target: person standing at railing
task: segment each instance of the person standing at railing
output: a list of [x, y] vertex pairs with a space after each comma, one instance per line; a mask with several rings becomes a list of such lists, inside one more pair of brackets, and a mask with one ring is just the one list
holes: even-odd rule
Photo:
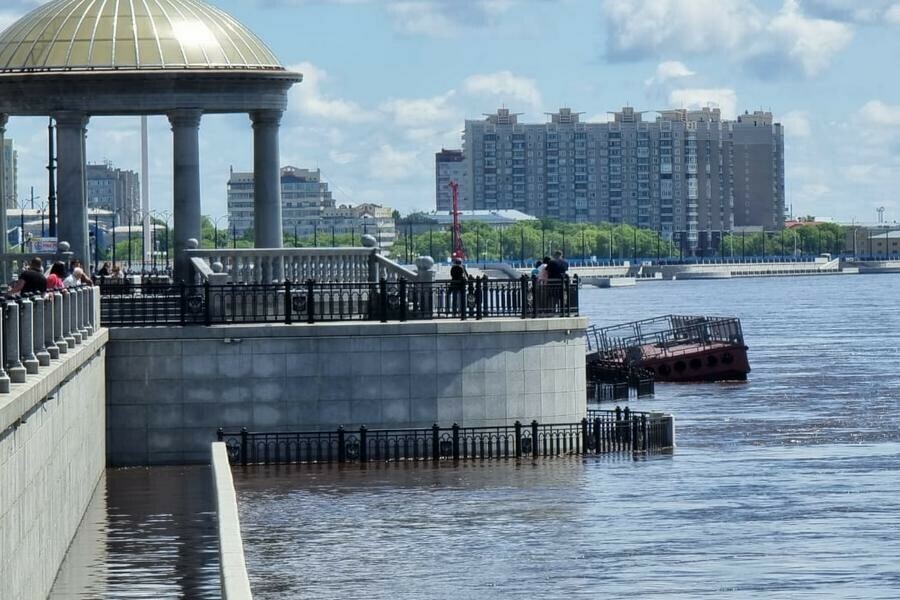
[[459, 313], [465, 305], [465, 291], [468, 278], [468, 274], [460, 258], [453, 258], [450, 273], [451, 278], [449, 290], [450, 297], [449, 302], [453, 314]]
[[550, 296], [553, 310], [558, 310], [562, 303], [563, 299], [563, 281], [569, 268], [568, 262], [563, 257], [563, 253], [559, 250], [553, 251], [553, 257], [547, 264], [545, 268], [550, 286]]
[[29, 267], [22, 272], [16, 282], [10, 286], [9, 293], [14, 294], [27, 294], [38, 293], [42, 294], [46, 293], [47, 287], [47, 279], [43, 274], [43, 261], [39, 258], [35, 257], [30, 260]]
[[67, 288], [83, 285], [91, 286], [93, 281], [86, 275], [81, 267], [75, 267], [71, 274], [64, 280], [64, 286]]

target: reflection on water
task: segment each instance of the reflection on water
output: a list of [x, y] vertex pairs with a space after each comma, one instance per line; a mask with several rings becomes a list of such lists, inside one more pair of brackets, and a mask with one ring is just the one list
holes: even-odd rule
[[164, 468], [108, 470], [98, 486], [87, 512], [57, 577], [50, 598], [55, 600], [70, 599], [168, 598], [208, 599], [219, 598], [218, 552], [215, 517], [209, 469], [204, 467]]
[[738, 385], [658, 385], [656, 398], [632, 403], [633, 408], [671, 411], [676, 414], [678, 450], [673, 456], [634, 461], [607, 457], [473, 463], [461, 465], [379, 465], [366, 468], [267, 468], [235, 470], [248, 565], [256, 598], [518, 598], [522, 597], [745, 598], [900, 598], [900, 373], [900, 313], [892, 308], [900, 292], [900, 275], [654, 283], [581, 293], [585, 311], [601, 325], [669, 313], [734, 314], [742, 318], [753, 370], [750, 383]]

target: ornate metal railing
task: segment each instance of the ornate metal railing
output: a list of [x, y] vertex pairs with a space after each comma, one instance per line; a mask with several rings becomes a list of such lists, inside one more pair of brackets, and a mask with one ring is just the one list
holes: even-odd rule
[[598, 454], [650, 454], [671, 450], [673, 446], [671, 416], [653, 413], [635, 412], [617, 407], [611, 411], [592, 410], [582, 422], [565, 424], [539, 424], [536, 420], [525, 426], [517, 421], [514, 425], [486, 427], [440, 427], [436, 424], [429, 428], [389, 429], [345, 429], [341, 427], [333, 431], [254, 432], [244, 429], [228, 432], [220, 428], [217, 433], [218, 440], [226, 443], [231, 464], [329, 463], [370, 462], [412, 460], [430, 461], [451, 460], [480, 460]]
[[247, 323], [310, 323], [334, 321], [398, 321], [444, 319], [478, 319], [496, 317], [534, 318], [578, 315], [578, 278], [552, 281], [543, 283], [524, 277], [518, 281], [494, 280], [483, 277], [465, 282], [437, 281], [390, 281], [346, 283], [321, 283], [310, 280], [304, 283], [223, 285], [149, 284], [137, 285], [115, 284], [103, 286], [102, 323], [106, 326], [201, 325]]

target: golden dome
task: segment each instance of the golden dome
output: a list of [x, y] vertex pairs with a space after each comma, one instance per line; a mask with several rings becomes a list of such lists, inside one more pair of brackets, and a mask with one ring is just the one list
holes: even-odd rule
[[29, 13], [0, 34], [0, 73], [13, 73], [53, 71], [80, 71], [189, 69], [284, 70], [277, 59], [261, 40], [227, 13], [200, 0], [54, 0]]

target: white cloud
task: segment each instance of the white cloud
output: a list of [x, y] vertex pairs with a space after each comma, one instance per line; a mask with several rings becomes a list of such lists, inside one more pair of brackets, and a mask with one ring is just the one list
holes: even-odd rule
[[404, 34], [443, 38], [453, 37], [459, 34], [463, 28], [483, 27], [492, 24], [499, 17], [509, 12], [516, 4], [518, 0], [394, 0], [385, 4], [385, 8], [392, 17], [397, 30]]
[[787, 56], [788, 59], [798, 65], [807, 76], [814, 76], [829, 65], [834, 55], [845, 48], [853, 37], [852, 29], [846, 24], [831, 20], [805, 17], [797, 0], [785, 0], [784, 5], [779, 13], [768, 24], [766, 30], [770, 35], [769, 43], [774, 46], [773, 53]]
[[498, 97], [504, 100], [525, 102], [535, 108], [542, 108], [542, 97], [535, 80], [515, 75], [509, 71], [501, 71], [493, 73], [472, 75], [463, 82], [463, 88], [467, 93], [475, 95], [488, 95]]
[[809, 198], [818, 198], [831, 192], [831, 188], [827, 185], [823, 183], [808, 183], [801, 186], [800, 190], [802, 195]]
[[395, 123], [402, 126], [419, 127], [437, 122], [450, 120], [458, 117], [449, 102], [455, 95], [455, 89], [444, 94], [430, 98], [422, 99], [394, 99], [382, 104], [380, 110], [391, 115]]
[[290, 97], [289, 106], [297, 109], [309, 116], [342, 122], [355, 123], [370, 121], [375, 116], [354, 102], [341, 99], [329, 98], [321, 92], [321, 83], [327, 79], [327, 72], [308, 62], [304, 62], [297, 65], [292, 65], [289, 69], [303, 74], [303, 81], [293, 87], [289, 93]]
[[393, 182], [407, 179], [416, 174], [415, 164], [419, 153], [413, 151], [401, 151], [388, 144], [382, 144], [377, 152], [371, 155], [369, 161], [370, 175], [375, 179], [386, 182]]
[[794, 110], [796, 111], [790, 111], [784, 114], [778, 119], [785, 128], [785, 135], [789, 138], [805, 138], [810, 136], [811, 130], [809, 115], [806, 111]]
[[780, 10], [772, 15], [746, 0], [606, 0], [603, 8], [607, 25], [607, 53], [610, 58], [620, 60], [644, 59], [669, 53], [704, 54], [725, 52], [738, 62], [746, 63], [763, 76], [771, 76], [787, 69], [798, 70], [811, 78], [829, 65], [834, 56], [848, 45], [853, 36], [853, 29], [846, 23], [823, 18], [810, 17], [803, 13], [797, 0], [785, 0]]
[[893, 25], [900, 25], [900, 3], [891, 6], [885, 11], [884, 16], [885, 21]]
[[672, 90], [669, 96], [669, 101], [672, 106], [680, 108], [697, 109], [709, 106], [720, 108], [723, 118], [732, 119], [736, 116], [737, 98], [735, 90], [727, 88], [688, 88]]
[[894, 127], [900, 126], [900, 105], [890, 105], [878, 100], [873, 100], [866, 103], [859, 112], [859, 117], [866, 123], [872, 125]]
[[337, 164], [342, 165], [348, 164], [352, 162], [356, 159], [357, 155], [351, 152], [343, 152], [333, 149], [329, 151], [329, 157], [331, 161]]
[[646, 80], [645, 84], [649, 86], [658, 83], [663, 83], [671, 79], [675, 79], [689, 77], [695, 75], [695, 72], [690, 70], [685, 64], [679, 61], [664, 61], [658, 65], [654, 76]]

